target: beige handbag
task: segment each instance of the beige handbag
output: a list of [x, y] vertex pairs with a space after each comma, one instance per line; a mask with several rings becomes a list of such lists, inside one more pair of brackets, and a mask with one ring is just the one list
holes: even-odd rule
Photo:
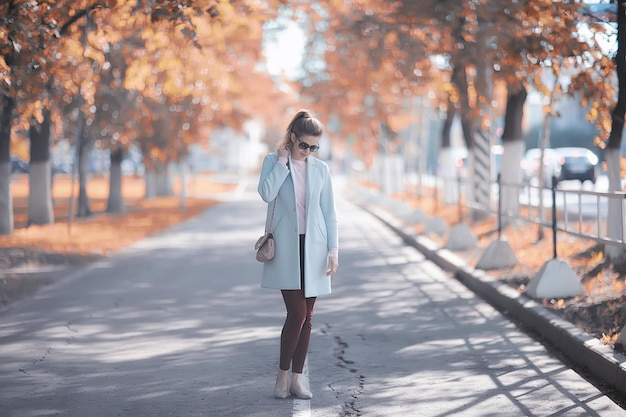
[[265, 262], [269, 261], [273, 259], [275, 254], [275, 243], [273, 233], [269, 230], [273, 221], [274, 212], [276, 201], [275, 199], [273, 202], [271, 218], [268, 225], [266, 222], [265, 230], [265, 234], [259, 238], [255, 244], [256, 256], [256, 260], [260, 262]]

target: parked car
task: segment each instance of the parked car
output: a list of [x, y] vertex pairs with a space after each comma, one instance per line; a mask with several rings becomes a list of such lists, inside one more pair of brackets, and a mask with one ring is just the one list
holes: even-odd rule
[[[541, 148], [532, 148], [527, 151], [520, 164], [522, 171], [522, 176], [524, 184], [530, 184], [534, 178], [538, 181], [539, 177], [539, 171], [541, 155]], [[558, 162], [558, 155], [553, 149], [548, 148], [544, 149], [543, 166], [543, 186], [550, 187], [552, 175], [558, 177], [559, 179], [561, 166]]]
[[51, 165], [51, 171], [52, 175], [61, 174], [66, 174], [71, 173], [71, 167], [68, 166], [60, 163], [54, 163], [54, 161]]
[[11, 156], [11, 173], [14, 174], [28, 173], [29, 169], [28, 163], [17, 157], [13, 156]]
[[570, 180], [579, 180], [581, 184], [588, 180], [595, 184], [598, 176], [598, 157], [590, 150], [586, 148], [576, 147], [564, 147], [554, 149], [559, 158], [558, 162], [560, 166], [560, 175], [557, 177], [559, 181]]

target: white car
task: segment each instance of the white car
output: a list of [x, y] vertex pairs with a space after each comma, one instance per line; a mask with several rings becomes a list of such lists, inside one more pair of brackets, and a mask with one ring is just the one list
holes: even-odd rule
[[[541, 155], [541, 148], [533, 148], [528, 150], [520, 163], [523, 175], [523, 180], [524, 184], [530, 184], [536, 180], [539, 185], [539, 171]], [[551, 185], [551, 179], [553, 175], [558, 179], [560, 176], [560, 171], [559, 156], [554, 149], [546, 148], [544, 150], [543, 165], [543, 186], [550, 187]]]

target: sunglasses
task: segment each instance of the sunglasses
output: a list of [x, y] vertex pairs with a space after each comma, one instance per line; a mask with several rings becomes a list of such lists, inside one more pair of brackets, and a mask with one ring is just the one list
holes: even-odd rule
[[318, 145], [310, 145], [307, 143], [303, 141], [294, 133], [294, 135], [298, 141], [298, 147], [303, 150], [310, 149], [311, 152], [316, 152], [319, 150], [320, 146]]

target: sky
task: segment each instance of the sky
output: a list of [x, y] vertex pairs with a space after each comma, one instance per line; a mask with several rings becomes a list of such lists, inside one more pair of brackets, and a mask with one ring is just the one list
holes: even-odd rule
[[275, 75], [284, 75], [290, 79], [294, 79], [300, 74], [305, 43], [305, 34], [298, 24], [289, 18], [278, 18], [277, 22], [268, 24], [266, 29], [272, 32], [271, 36], [266, 36], [264, 44], [264, 54], [267, 60], [267, 68], [270, 74]]

